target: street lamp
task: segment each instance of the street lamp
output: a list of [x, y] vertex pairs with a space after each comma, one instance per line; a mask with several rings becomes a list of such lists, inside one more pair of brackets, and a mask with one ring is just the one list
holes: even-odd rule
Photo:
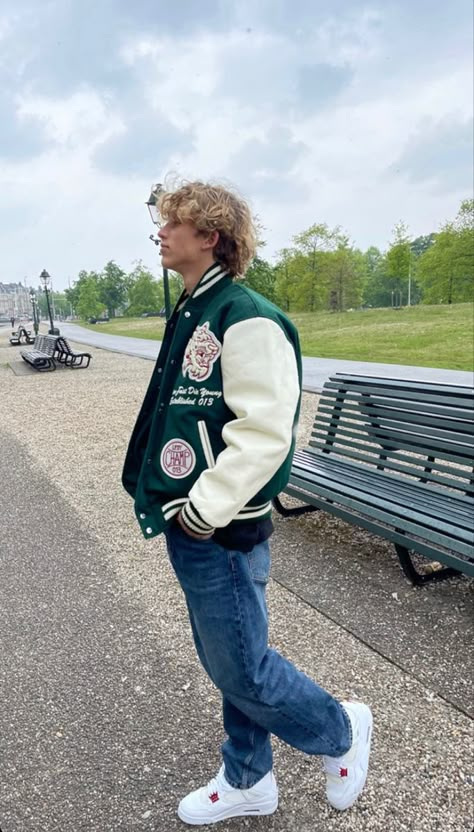
[[38, 305], [37, 301], [36, 296], [33, 290], [30, 290], [29, 297], [30, 295], [30, 301], [32, 306], [33, 316], [33, 324], [35, 335], [36, 336], [38, 335], [39, 327], [39, 322]]
[[53, 335], [59, 335], [60, 333], [59, 329], [54, 327], [54, 324], [52, 315], [50, 302], [48, 289], [51, 285], [51, 278], [48, 272], [44, 268], [39, 277], [40, 280], [43, 286], [46, 298], [49, 318], [50, 322], [50, 330], [48, 330], [48, 334]]
[[[160, 223], [160, 218], [157, 206], [160, 196], [164, 190], [161, 183], [158, 183], [152, 186], [150, 195], [146, 203], [149, 211], [152, 222], [158, 227]], [[163, 284], [164, 290], [165, 312], [166, 320], [170, 319], [171, 309], [169, 287], [169, 280], [167, 268], [163, 267]], [[157, 245], [161, 244], [159, 238], [151, 234], [149, 238]]]

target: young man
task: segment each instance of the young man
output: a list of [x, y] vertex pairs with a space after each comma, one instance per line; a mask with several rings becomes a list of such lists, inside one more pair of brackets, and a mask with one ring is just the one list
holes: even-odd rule
[[164, 532], [171, 562], [185, 595], [195, 644], [201, 664], [222, 694], [224, 727], [227, 737], [222, 747], [223, 766], [211, 783], [187, 795], [178, 806], [179, 818], [192, 825], [207, 824], [235, 816], [272, 814], [278, 807], [278, 790], [272, 770], [271, 733], [306, 753], [323, 756], [329, 802], [338, 810], [350, 807], [363, 789], [367, 773], [373, 717], [365, 704], [340, 703], [276, 652], [268, 648], [265, 591], [270, 569], [271, 501], [286, 485], [291, 465], [300, 402], [301, 360], [297, 331], [281, 310], [234, 278], [243, 275], [255, 251], [255, 231], [249, 207], [238, 196], [221, 187], [192, 182], [162, 196], [159, 207], [163, 223], [160, 232], [162, 265], [181, 273], [185, 288], [167, 325], [160, 353], [128, 447], [122, 482], [135, 502], [136, 516], [146, 539]]

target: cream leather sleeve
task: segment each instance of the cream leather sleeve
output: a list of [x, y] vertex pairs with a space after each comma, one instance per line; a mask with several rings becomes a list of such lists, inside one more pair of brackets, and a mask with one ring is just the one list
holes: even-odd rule
[[291, 447], [294, 418], [300, 392], [296, 359], [293, 347], [278, 324], [266, 318], [254, 318], [236, 324], [229, 328], [224, 337], [221, 359], [224, 401], [236, 417], [225, 425], [222, 434], [226, 447], [218, 456], [214, 467], [203, 472], [189, 492], [190, 507], [198, 511], [201, 520], [211, 528], [226, 526], [246, 504], [272, 477], [284, 461]]

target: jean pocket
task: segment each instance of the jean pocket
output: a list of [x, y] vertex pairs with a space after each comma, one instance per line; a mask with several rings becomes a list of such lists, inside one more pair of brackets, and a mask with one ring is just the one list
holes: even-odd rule
[[256, 582], [266, 584], [269, 580], [271, 560], [268, 543], [266, 541], [256, 545], [246, 556], [248, 560], [249, 569], [252, 579]]

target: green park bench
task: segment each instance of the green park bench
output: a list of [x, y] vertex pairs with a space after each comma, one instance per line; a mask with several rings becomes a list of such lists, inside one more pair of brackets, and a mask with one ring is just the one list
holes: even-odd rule
[[[474, 388], [457, 385], [338, 373], [326, 381], [322, 391], [308, 448], [295, 452], [289, 482], [284, 492], [306, 504], [287, 509], [279, 497], [274, 500], [275, 508], [284, 516], [297, 516], [309, 511], [323, 510], [387, 539], [393, 543], [405, 574], [413, 584], [418, 585], [463, 573], [474, 577]], [[416, 567], [426, 558], [444, 566], [430, 572]]]

